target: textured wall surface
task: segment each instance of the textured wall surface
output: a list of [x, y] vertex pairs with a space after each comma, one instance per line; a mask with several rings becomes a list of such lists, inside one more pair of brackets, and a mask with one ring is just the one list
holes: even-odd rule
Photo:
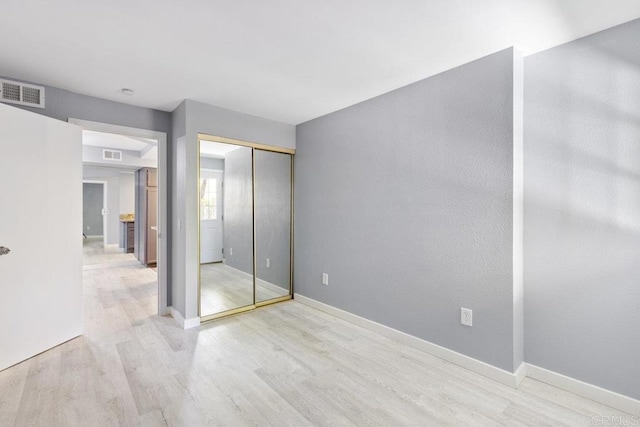
[[629, 23], [526, 58], [525, 67], [525, 358], [528, 362], [592, 384], [640, 399], [640, 52], [640, 20]]
[[228, 153], [225, 158], [224, 187], [224, 232], [225, 264], [249, 274], [253, 275], [253, 214], [252, 151], [250, 147], [241, 147]]
[[[512, 216], [513, 208], [513, 50], [508, 49], [408, 86], [297, 126], [295, 170], [295, 292], [375, 321], [510, 371], [514, 371], [513, 326]], [[460, 306], [474, 310], [474, 328], [460, 325]], [[329, 287], [321, 284], [321, 273], [329, 273]]]
[[[286, 154], [256, 150], [254, 154], [255, 158], [255, 209], [256, 243], [256, 277], [262, 280], [285, 289], [289, 290], [291, 266], [290, 262], [291, 234], [291, 156]], [[270, 261], [270, 267], [265, 266], [267, 257]]]

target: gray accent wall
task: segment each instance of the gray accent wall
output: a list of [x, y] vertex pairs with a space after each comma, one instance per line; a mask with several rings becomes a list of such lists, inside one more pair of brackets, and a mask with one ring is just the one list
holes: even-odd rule
[[104, 202], [104, 188], [103, 184], [91, 183], [83, 183], [83, 231], [86, 236], [103, 236], [103, 221], [102, 210]]
[[[284, 289], [289, 290], [291, 270], [291, 190], [291, 170], [292, 162], [291, 155], [260, 150], [255, 150], [254, 154], [255, 168], [255, 192], [256, 278]], [[266, 263], [267, 259], [271, 260], [268, 268]]]
[[525, 61], [525, 357], [527, 362], [640, 400], [640, 19], [529, 57]]
[[253, 276], [253, 212], [252, 149], [248, 147], [241, 147], [225, 155], [224, 190], [224, 223], [223, 246], [225, 251], [224, 256], [225, 264], [249, 274]]
[[[514, 50], [508, 49], [331, 114], [297, 126], [295, 169], [295, 251], [294, 280], [295, 292], [453, 350], [511, 372], [519, 366], [514, 345], [513, 232]], [[474, 325], [471, 329], [460, 324], [460, 307], [473, 309]], [[329, 274], [329, 286], [321, 285], [322, 272]]]

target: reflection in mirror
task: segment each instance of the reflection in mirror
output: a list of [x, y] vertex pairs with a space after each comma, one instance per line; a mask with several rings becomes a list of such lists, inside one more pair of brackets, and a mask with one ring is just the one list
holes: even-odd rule
[[252, 148], [214, 142], [200, 141], [200, 179], [199, 186], [200, 220], [200, 267], [201, 317], [253, 304], [253, 261]]
[[255, 216], [256, 238], [256, 302], [268, 300], [284, 296], [290, 295], [291, 271], [291, 177], [291, 155], [255, 149], [254, 153], [255, 171]]

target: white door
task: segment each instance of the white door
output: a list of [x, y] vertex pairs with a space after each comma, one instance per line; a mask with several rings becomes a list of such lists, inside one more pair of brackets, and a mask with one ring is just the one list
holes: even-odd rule
[[223, 258], [223, 220], [222, 216], [223, 208], [222, 204], [223, 200], [222, 194], [223, 188], [223, 175], [222, 171], [202, 169], [200, 180], [200, 218], [201, 222], [200, 231], [201, 263], [221, 262]]
[[83, 329], [82, 282], [82, 157], [81, 129], [67, 123], [5, 105], [0, 103], [0, 246], [8, 248], [11, 252], [0, 256], [0, 361], [0, 370], [4, 369], [80, 335]]

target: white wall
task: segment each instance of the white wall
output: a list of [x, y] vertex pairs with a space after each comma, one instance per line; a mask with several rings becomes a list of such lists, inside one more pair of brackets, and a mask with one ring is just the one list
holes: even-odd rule
[[125, 214], [134, 213], [135, 207], [135, 176], [133, 172], [121, 172], [119, 176], [119, 214]]

